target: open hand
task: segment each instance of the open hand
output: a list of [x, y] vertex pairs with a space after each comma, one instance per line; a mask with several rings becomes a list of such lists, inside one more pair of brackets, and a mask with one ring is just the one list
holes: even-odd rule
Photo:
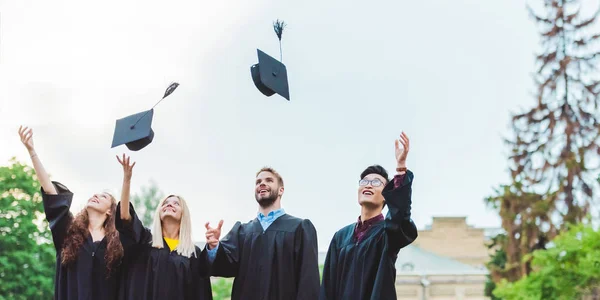
[[123, 154], [122, 160], [117, 154], [117, 159], [119, 162], [123, 167], [124, 177], [127, 179], [131, 179], [132, 175], [132, 170], [135, 165], [135, 162], [132, 163], [134, 164], [130, 164], [130, 157], [125, 154]]
[[32, 137], [33, 135], [32, 129], [27, 127], [20, 126], [19, 131], [19, 133], [21, 141], [25, 146], [29, 152], [34, 151], [34, 145]]
[[207, 230], [206, 235], [207, 243], [209, 247], [209, 249], [213, 249], [218, 245], [220, 236], [221, 234], [221, 229], [223, 224], [223, 220], [220, 220], [218, 225], [215, 229], [209, 226], [209, 222], [206, 222], [205, 226]]
[[[400, 139], [395, 140], [395, 156], [397, 163], [397, 167], [406, 167], [406, 161], [410, 146], [409, 140], [407, 135], [403, 132], [402, 132], [400, 136]], [[402, 147], [399, 147], [401, 143]]]

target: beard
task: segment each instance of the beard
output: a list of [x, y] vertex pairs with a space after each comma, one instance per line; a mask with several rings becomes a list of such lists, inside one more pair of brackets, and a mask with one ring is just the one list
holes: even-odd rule
[[268, 192], [270, 193], [266, 196], [262, 196], [262, 198], [259, 193], [255, 193], [255, 198], [258, 203], [262, 208], [266, 208], [272, 205], [277, 199], [277, 195], [271, 191]]

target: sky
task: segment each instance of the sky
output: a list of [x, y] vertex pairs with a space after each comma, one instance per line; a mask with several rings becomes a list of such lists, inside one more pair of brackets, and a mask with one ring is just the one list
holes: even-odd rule
[[[238, 221], [247, 222], [256, 216], [258, 206], [254, 198], [254, 175], [262, 166], [271, 166], [280, 172], [286, 184], [282, 204], [288, 214], [311, 220], [318, 231], [319, 249], [326, 250], [336, 230], [356, 221], [360, 213], [357, 197], [359, 174], [370, 164], [381, 164], [391, 173], [395, 172], [394, 141], [404, 130], [412, 141], [407, 166], [414, 172], [412, 218], [421, 230], [437, 216], [466, 216], [468, 224], [479, 227], [500, 227], [499, 215], [484, 205], [484, 198], [493, 194], [495, 187], [508, 182], [507, 152], [501, 138], [509, 134], [510, 114], [533, 104], [531, 75], [539, 40], [535, 24], [530, 19], [523, 1], [337, 1], [162, 1], [105, 1], [101, 3], [70, 0], [40, 1], [24, 0], [16, 1], [0, 0], [0, 165], [8, 165], [11, 156], [30, 164], [29, 157], [16, 132], [21, 124], [33, 127], [37, 152], [52, 178], [68, 186], [75, 194], [72, 211], [79, 211], [91, 194], [108, 189], [119, 195], [123, 172], [114, 155], [128, 153], [135, 162], [132, 193], [153, 179], [165, 194], [181, 194], [191, 207], [194, 240], [204, 242], [204, 223], [224, 219], [223, 236]], [[250, 65], [257, 63], [256, 48], [279, 59], [279, 45], [271, 23], [277, 19], [287, 22], [282, 39], [283, 59], [288, 71], [291, 102], [277, 95], [266, 97], [255, 88], [250, 75]], [[178, 89], [155, 108], [153, 123], [154, 141], [141, 151], [131, 152], [124, 146], [110, 148], [116, 119], [152, 108], [172, 81], [180, 83]]]

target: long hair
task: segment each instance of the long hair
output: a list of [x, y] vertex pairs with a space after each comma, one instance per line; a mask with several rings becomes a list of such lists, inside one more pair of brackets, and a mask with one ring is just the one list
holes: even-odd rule
[[190, 212], [186, 202], [183, 197], [175, 195], [169, 195], [160, 202], [155, 210], [152, 231], [153, 231], [152, 238], [152, 246], [156, 248], [161, 249], [165, 247], [162, 231], [162, 222], [160, 218], [160, 213], [162, 206], [167, 199], [171, 197], [177, 197], [179, 200], [182, 213], [179, 230], [179, 242], [176, 248], [178, 254], [189, 258], [193, 255], [196, 256], [195, 246], [192, 240], [192, 230]]
[[[86, 208], [83, 208], [74, 218], [67, 231], [67, 237], [65, 239], [61, 253], [62, 265], [68, 265], [76, 260], [81, 247], [90, 234], [88, 229], [89, 225], [89, 216]], [[124, 252], [122, 245], [119, 238], [119, 234], [115, 227], [116, 199], [109, 193], [111, 201], [110, 214], [108, 214], [103, 224], [105, 235], [107, 242], [105, 257], [107, 273], [108, 278], [120, 263]]]

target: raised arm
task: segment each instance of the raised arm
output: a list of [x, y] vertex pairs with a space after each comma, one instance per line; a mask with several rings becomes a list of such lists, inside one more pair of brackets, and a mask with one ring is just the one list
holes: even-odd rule
[[132, 174], [132, 170], [136, 163], [130, 164], [130, 157], [123, 154], [122, 160], [119, 156], [115, 156], [123, 168], [123, 182], [120, 203], [120, 218], [123, 220], [128, 221], [132, 218], [129, 210], [131, 182]]
[[33, 166], [35, 170], [37, 178], [45, 193], [50, 195], [54, 195], [58, 194], [57, 190], [52, 183], [38, 155], [35, 150], [32, 135], [33, 137], [33, 132], [31, 128], [20, 126], [19, 130], [19, 134], [22, 142], [28, 151], [32, 161]]
[[34, 148], [33, 137], [33, 132], [31, 128], [21, 126], [19, 129], [19, 134], [22, 142], [30, 154], [37, 178], [41, 186], [42, 201], [44, 209], [45, 216], [49, 224], [55, 248], [59, 254], [67, 235], [67, 230], [73, 219], [72, 213], [70, 211], [73, 194], [66, 186], [58, 182], [52, 182], [44, 168]]
[[[402, 133], [399, 140], [395, 141], [397, 168], [397, 174], [392, 182], [388, 183], [382, 192], [389, 209], [388, 214], [385, 221], [386, 231], [388, 235], [388, 245], [392, 253], [398, 253], [399, 250], [413, 242], [417, 237], [418, 233], [416, 227], [411, 218], [412, 191], [413, 173], [407, 170], [406, 165], [406, 161], [409, 150], [409, 140], [405, 133]], [[398, 145], [402, 143], [402, 148]]]

